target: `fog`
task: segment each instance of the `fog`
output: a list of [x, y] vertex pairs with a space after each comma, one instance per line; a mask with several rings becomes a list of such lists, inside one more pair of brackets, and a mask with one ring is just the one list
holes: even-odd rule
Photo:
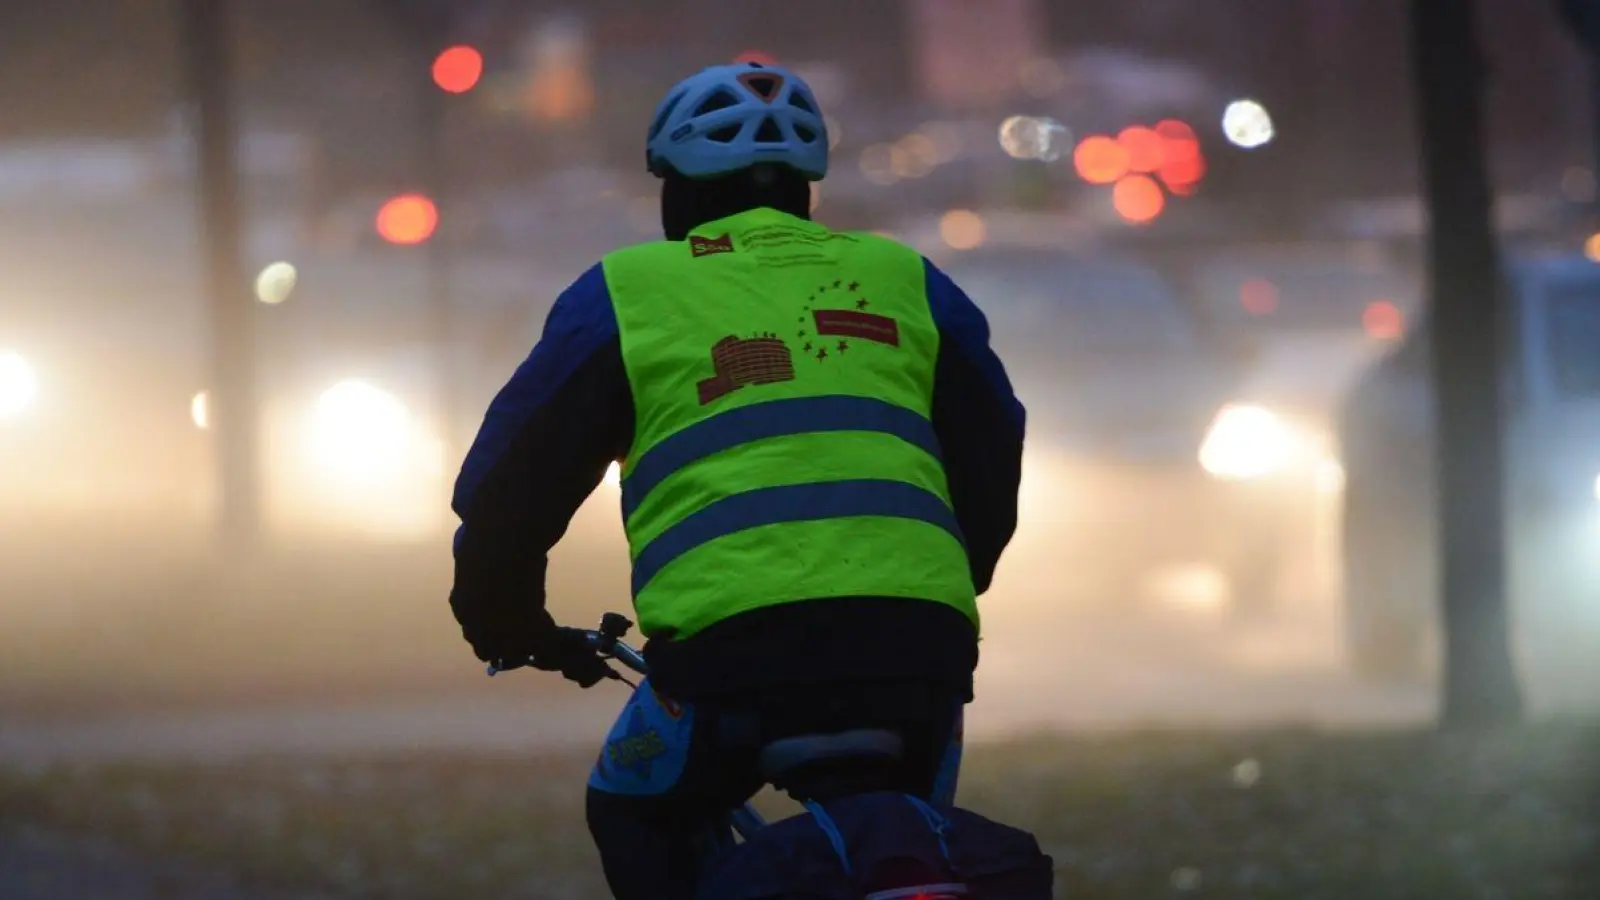
[[[424, 897], [490, 890], [473, 837], [457, 852], [475, 863], [402, 884], [422, 850], [394, 863], [388, 888], [362, 880], [346, 833], [273, 857], [284, 803], [310, 802], [307, 831], [345, 820], [322, 810], [322, 766], [386, 766], [429, 821], [478, 823], [498, 801], [491, 761], [528, 760], [562, 773], [560, 790], [520, 806], [581, 820], [579, 761], [598, 749], [629, 692], [611, 681], [588, 690], [531, 668], [488, 677], [451, 616], [453, 483], [490, 400], [531, 350], [558, 293], [610, 250], [661, 237], [658, 189], [639, 152], [654, 104], [677, 78], [733, 59], [787, 65], [810, 82], [825, 113], [832, 168], [811, 196], [816, 221], [901, 240], [951, 275], [979, 305], [1029, 418], [1017, 531], [980, 606], [984, 636], [966, 735], [981, 747], [973, 796], [1038, 831], [1087, 884], [1119, 884], [1133, 897], [1200, 885], [1198, 845], [1283, 839], [1275, 883], [1377, 897], [1357, 875], [1400, 885], [1415, 859], [1442, 860], [1439, 879], [1396, 896], [1466, 896], [1450, 878], [1507, 885], [1598, 832], [1583, 823], [1534, 840], [1580, 792], [1582, 740], [1537, 730], [1600, 713], [1600, 275], [1592, 64], [1551, 3], [1482, 0], [1495, 223], [1505, 259], [1507, 579], [1510, 641], [1530, 725], [1482, 744], [1436, 744], [1442, 655], [1426, 237], [1405, 6], [1393, 0], [1334, 2], [742, 2], [633, 2], [234, 0], [226, 41], [190, 43], [173, 2], [57, 0], [0, 6], [0, 899], [22, 871], [76, 872], [17, 843], [14, 832], [96, 833], [153, 857], [194, 858], [288, 883]], [[585, 503], [551, 557], [547, 604], [559, 623], [592, 628], [606, 611], [633, 613], [615, 470]], [[1082, 828], [1137, 807], [1135, 792], [1099, 788], [1199, 770], [1168, 750], [1205, 757], [1196, 785], [1161, 787], [1174, 853], [1128, 862]], [[1217, 826], [1188, 815], [1235, 765], [1298, 765], [1290, 799], [1308, 836], [1283, 828], [1275, 794]], [[538, 855], [517, 896], [555, 897], [559, 855], [570, 896], [589, 896], [599, 877], [564, 826], [505, 851]], [[1437, 802], [1415, 837], [1308, 870], [1302, 862], [1363, 844], [1360, 823]], [[1539, 794], [1498, 819], [1455, 805], [1457, 763], [1485, 779], [1482, 796]], [[1483, 825], [1482, 846], [1510, 847], [1492, 879], [1438, 835]], [[235, 140], [204, 149], [200, 95], [220, 84]], [[211, 801], [270, 828], [183, 832], [178, 805], [209, 822]], [[240, 774], [240, 783], [196, 790], [201, 770]], [[431, 853], [473, 830], [415, 837]], [[1427, 771], [1387, 784], [1404, 763]]]
[[[730, 23], [647, 58], [658, 78], [609, 79], [600, 61], [637, 45], [637, 13], [607, 8], [586, 19], [486, 3], [457, 32], [490, 56], [484, 80], [428, 132], [428, 82], [410, 70], [407, 25], [365, 11], [241, 4], [241, 285], [254, 359], [262, 544], [250, 555], [215, 551], [219, 447], [210, 431], [210, 388], [216, 377], [184, 80], [170, 53], [175, 22], [140, 14], [106, 65], [151, 76], [120, 93], [85, 73], [62, 72], [0, 136], [1, 348], [0, 647], [0, 749], [21, 754], [217, 749], [240, 743], [531, 742], [590, 739], [622, 694], [602, 688], [583, 694], [530, 673], [485, 679], [449, 616], [449, 481], [486, 402], [529, 347], [556, 291], [604, 251], [654, 235], [653, 184], [631, 165], [638, 118], [671, 75], [727, 52], [784, 47], [835, 110], [837, 171], [819, 194], [816, 215], [827, 224], [892, 232], [947, 268], [981, 305], [1031, 418], [1020, 530], [987, 597], [977, 732], [1178, 723], [1427, 721], [1432, 665], [1403, 680], [1356, 677], [1348, 643], [1341, 408], [1355, 383], [1402, 343], [1422, 305], [1408, 145], [1372, 137], [1408, 133], [1407, 102], [1364, 107], [1362, 80], [1269, 90], [1293, 60], [1227, 58], [1228, 27], [1018, 3], [980, 36], [1024, 64], [1019, 85], [963, 79], [982, 68], [954, 50], [944, 12], [908, 23], [861, 11], [862, 25], [895, 35], [889, 57], [869, 62], [855, 43]], [[1550, 19], [1525, 34], [1563, 50], [1538, 64], [1519, 59], [1506, 77], [1522, 112], [1493, 119], [1498, 178], [1532, 228], [1561, 240], [1560, 202], [1588, 186], [1582, 111], [1531, 87], [1554, 67], [1580, 65]], [[615, 486], [601, 485], [556, 553], [549, 596], [560, 620], [581, 625], [629, 604]], [[1129, 166], [1123, 147], [1168, 156], [1154, 222], [1105, 187]], [[415, 215], [384, 197], [428, 198], [447, 182], [458, 211], [426, 247], [405, 246]], [[1314, 136], [1354, 115], [1370, 127], [1349, 140], [1375, 149], [1359, 161], [1329, 159]], [[1556, 667], [1529, 687], [1540, 709], [1582, 703], [1581, 679]], [[61, 3], [29, 27], [66, 47], [90, 46], [93, 21], [70, 22]], [[1400, 43], [1374, 45], [1373, 67], [1400, 76], [1405, 59]], [[1240, 18], [1238, 29], [1291, 28], [1285, 21]], [[1329, 36], [1314, 48], [1330, 66], [1343, 45]], [[421, 167], [433, 139], [444, 170]], [[361, 42], [329, 40], [360, 25]], [[18, 76], [37, 60], [8, 60]]]

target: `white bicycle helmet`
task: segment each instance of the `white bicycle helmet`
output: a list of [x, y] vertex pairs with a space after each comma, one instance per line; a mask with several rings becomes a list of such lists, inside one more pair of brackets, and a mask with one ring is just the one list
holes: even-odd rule
[[708, 178], [762, 163], [787, 164], [811, 180], [822, 180], [828, 167], [828, 135], [814, 93], [801, 79], [784, 68], [751, 62], [709, 67], [677, 84], [657, 106], [647, 137], [647, 167], [660, 178], [669, 168], [689, 178]]

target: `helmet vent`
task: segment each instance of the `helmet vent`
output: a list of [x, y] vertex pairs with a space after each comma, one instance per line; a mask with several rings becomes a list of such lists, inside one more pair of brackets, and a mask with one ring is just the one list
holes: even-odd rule
[[738, 97], [726, 89], [718, 89], [703, 101], [695, 110], [693, 116], [698, 117], [723, 109], [735, 106], [740, 102]]
[[727, 144], [732, 142], [739, 135], [742, 126], [735, 124], [714, 130], [705, 135], [706, 139], [714, 142]]
[[650, 128], [648, 136], [648, 140], [653, 140], [658, 136], [674, 110], [683, 99], [684, 94], [680, 93], [675, 96], [663, 107], [662, 111]]
[[810, 144], [817, 140], [817, 135], [814, 130], [802, 124], [795, 123], [793, 127], [796, 134], [800, 139], [804, 143]]
[[753, 137], [755, 143], [781, 143], [785, 140], [777, 123], [771, 116], [766, 116]]
[[812, 104], [809, 102], [801, 92], [796, 91], [791, 94], [789, 103], [793, 106], [811, 114], [815, 115], [816, 111]]
[[738, 76], [738, 81], [763, 101], [770, 103], [775, 100], [783, 84], [783, 79], [776, 75], [764, 73], [746, 73]]

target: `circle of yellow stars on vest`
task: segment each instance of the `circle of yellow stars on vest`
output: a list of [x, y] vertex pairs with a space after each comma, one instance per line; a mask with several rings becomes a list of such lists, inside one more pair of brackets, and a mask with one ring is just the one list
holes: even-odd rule
[[[853, 280], [847, 283], [838, 278], [830, 284], [819, 285], [809, 298], [798, 321], [800, 325], [797, 336], [802, 342], [801, 352], [820, 362], [826, 362], [831, 355], [841, 356], [848, 352], [851, 346], [847, 338], [830, 343], [829, 339], [819, 335], [813, 335], [810, 330], [813, 324], [811, 315], [815, 307], [826, 309], [852, 309], [856, 311], [866, 311], [871, 304], [860, 292], [860, 282]], [[838, 292], [834, 295], [843, 301], [837, 306], [828, 304], [830, 292]]]

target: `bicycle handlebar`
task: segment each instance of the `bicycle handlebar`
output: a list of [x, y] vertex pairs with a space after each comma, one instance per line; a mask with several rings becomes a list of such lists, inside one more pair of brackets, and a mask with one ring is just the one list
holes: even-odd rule
[[610, 637], [599, 631], [587, 630], [583, 632], [586, 643], [603, 658], [616, 660], [631, 670], [641, 675], [648, 675], [648, 667], [641, 652], [635, 648], [615, 637]]
[[[587, 646], [603, 659], [616, 660], [629, 669], [641, 675], [648, 675], [648, 666], [641, 652], [620, 639], [630, 630], [633, 624], [627, 617], [617, 613], [606, 613], [602, 618], [599, 628], [595, 630], [567, 629], [581, 634]], [[490, 663], [486, 674], [492, 676], [503, 670]]]

